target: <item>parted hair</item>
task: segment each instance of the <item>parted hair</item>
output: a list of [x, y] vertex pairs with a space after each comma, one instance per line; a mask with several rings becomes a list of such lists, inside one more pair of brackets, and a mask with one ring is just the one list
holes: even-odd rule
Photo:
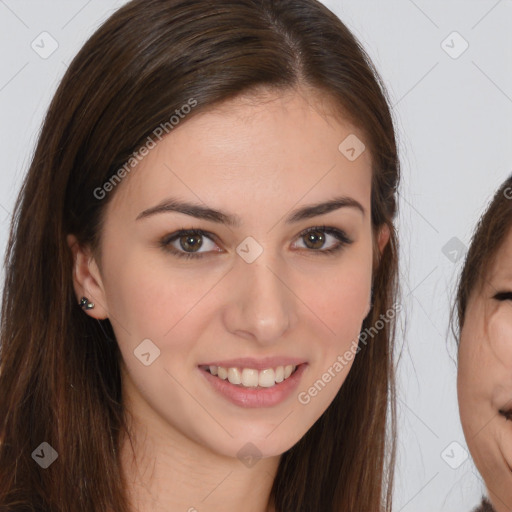
[[[91, 318], [78, 307], [72, 283], [73, 256], [66, 242], [67, 234], [74, 234], [80, 244], [98, 250], [105, 207], [117, 191], [100, 198], [95, 192], [110, 180], [157, 128], [192, 98], [198, 103], [180, 124], [215, 105], [256, 89], [278, 91], [306, 87], [332, 99], [338, 114], [361, 128], [372, 157], [371, 218], [375, 236], [383, 223], [390, 227], [390, 240], [381, 255], [374, 254], [373, 306], [361, 329], [367, 329], [394, 306], [397, 296], [398, 243], [394, 226], [399, 167], [394, 127], [385, 87], [364, 49], [338, 17], [317, 0], [133, 0], [119, 9], [97, 29], [70, 64], [49, 106], [29, 168], [16, 202], [5, 258], [5, 281], [1, 314], [0, 395], [0, 506], [12, 511], [93, 512], [130, 512], [119, 452], [121, 435], [127, 431], [121, 392], [120, 354], [110, 322]], [[299, 442], [282, 455], [271, 493], [277, 512], [390, 512], [395, 454], [395, 387], [393, 361], [394, 322], [386, 322], [369, 344], [361, 344], [349, 375], [330, 406]], [[44, 441], [59, 453], [55, 462], [43, 470], [30, 455]]]

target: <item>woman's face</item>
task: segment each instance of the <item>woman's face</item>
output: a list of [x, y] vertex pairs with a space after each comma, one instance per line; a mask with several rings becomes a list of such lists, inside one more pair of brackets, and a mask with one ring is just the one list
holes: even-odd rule
[[476, 288], [469, 298], [460, 340], [458, 374], [458, 390], [460, 414], [467, 443], [477, 467], [484, 479], [494, 506], [498, 512], [511, 511], [512, 505], [512, 412], [508, 421], [506, 411], [512, 411], [512, 231], [506, 238], [480, 289]]
[[[123, 398], [133, 414], [165, 436], [199, 445], [233, 458], [245, 454], [267, 457], [285, 452], [303, 436], [331, 403], [349, 372], [352, 362], [341, 365], [338, 358], [356, 344], [362, 322], [369, 310], [372, 272], [371, 163], [369, 151], [354, 143], [364, 137], [350, 125], [323, 114], [318, 103], [293, 92], [250, 101], [240, 98], [186, 120], [161, 141], [118, 186], [107, 208], [102, 232], [101, 263], [89, 262], [90, 275], [79, 290], [97, 305], [86, 313], [99, 318], [110, 318], [122, 354]], [[242, 374], [246, 387], [220, 378], [220, 368], [215, 377], [204, 369], [208, 365], [224, 367], [233, 382]], [[297, 373], [272, 387], [274, 380], [283, 380], [288, 365], [297, 366]], [[382, 230], [377, 241], [382, 249], [390, 232]], [[180, 231], [195, 229], [202, 233], [177, 236]], [[320, 379], [320, 391], [307, 392]]]

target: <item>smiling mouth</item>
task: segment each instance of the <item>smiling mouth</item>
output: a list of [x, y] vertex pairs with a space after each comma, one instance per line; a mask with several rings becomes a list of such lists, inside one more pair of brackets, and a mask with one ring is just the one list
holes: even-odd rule
[[201, 365], [201, 369], [220, 379], [228, 381], [232, 384], [237, 386], [251, 388], [266, 388], [273, 387], [281, 382], [285, 381], [295, 373], [298, 367], [303, 365], [293, 365], [279, 366], [275, 368], [271, 368], [261, 371], [255, 369], [245, 368], [238, 368], [234, 367], [226, 368], [219, 366], [211, 366]]

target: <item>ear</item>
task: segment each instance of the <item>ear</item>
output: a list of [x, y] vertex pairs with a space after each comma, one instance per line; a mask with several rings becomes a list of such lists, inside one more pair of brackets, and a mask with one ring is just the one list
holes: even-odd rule
[[108, 312], [106, 299], [102, 280], [99, 268], [91, 252], [90, 248], [86, 247], [81, 247], [74, 235], [71, 234], [67, 236], [67, 242], [72, 252], [73, 258], [73, 284], [78, 304], [82, 297], [86, 297], [90, 302], [94, 303], [94, 308], [90, 309], [84, 309], [84, 312], [90, 316], [99, 320], [108, 318]]
[[370, 296], [368, 302], [368, 307], [366, 312], [365, 317], [369, 314], [373, 306], [372, 302], [373, 300], [373, 276], [379, 265], [382, 253], [386, 245], [389, 241], [390, 237], [390, 230], [389, 226], [384, 222], [379, 228], [377, 234], [372, 237], [373, 254], [372, 271], [372, 287], [370, 291]]
[[381, 255], [386, 245], [389, 241], [390, 237], [390, 230], [388, 224], [384, 223], [379, 229], [378, 238], [378, 247], [380, 255]]

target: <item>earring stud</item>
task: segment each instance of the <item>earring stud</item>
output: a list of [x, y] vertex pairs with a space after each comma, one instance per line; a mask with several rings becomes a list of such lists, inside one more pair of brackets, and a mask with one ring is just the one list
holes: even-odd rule
[[94, 303], [90, 302], [86, 297], [82, 297], [80, 302], [79, 304], [82, 309], [91, 309], [95, 307]]

